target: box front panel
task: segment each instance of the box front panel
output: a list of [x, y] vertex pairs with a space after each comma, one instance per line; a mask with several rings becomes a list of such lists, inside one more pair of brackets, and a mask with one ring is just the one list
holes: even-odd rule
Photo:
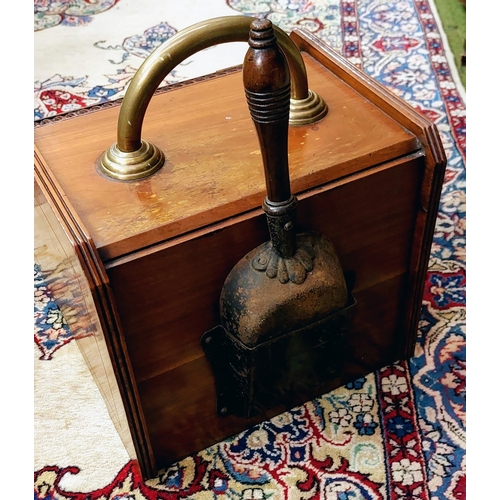
[[[226, 222], [214, 228], [186, 236], [109, 263], [107, 267], [139, 393], [157, 463], [160, 467], [213, 444], [285, 409], [277, 408], [251, 421], [233, 417], [219, 418], [215, 411], [215, 385], [211, 371], [200, 345], [200, 335], [218, 324], [218, 299], [226, 276], [239, 259], [268, 238], [265, 217], [257, 211]], [[321, 187], [299, 196], [298, 221], [300, 228], [320, 231], [334, 243], [357, 304], [353, 324], [349, 335], [350, 353], [342, 377], [320, 388], [323, 393], [400, 358], [405, 339], [415, 333], [404, 330], [402, 304], [412, 291], [407, 288], [410, 257], [413, 248], [421, 243], [414, 239], [415, 220], [420, 209], [419, 199], [425, 158], [418, 155], [387, 164]]]

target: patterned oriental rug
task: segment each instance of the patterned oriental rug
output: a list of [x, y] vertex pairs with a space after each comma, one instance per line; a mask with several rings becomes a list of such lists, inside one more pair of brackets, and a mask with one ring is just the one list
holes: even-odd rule
[[[432, 0], [225, 0], [166, 2], [155, 0], [35, 0], [35, 68], [34, 117], [37, 121], [123, 97], [127, 84], [149, 52], [178, 31], [201, 20], [224, 15], [246, 15], [267, 17], [287, 32], [296, 27], [306, 28], [433, 121], [440, 133], [449, 159], [427, 277], [416, 352], [412, 360], [393, 364], [177, 463], [152, 480], [142, 482], [135, 462], [130, 460], [112, 424], [103, 401], [63, 317], [46, 288], [44, 270], [35, 265], [35, 451], [34, 500], [268, 499], [278, 500], [307, 499], [357, 500], [362, 499], [465, 499], [465, 97]], [[163, 83], [175, 82], [241, 63], [246, 44], [229, 44], [205, 50], [179, 66]]]

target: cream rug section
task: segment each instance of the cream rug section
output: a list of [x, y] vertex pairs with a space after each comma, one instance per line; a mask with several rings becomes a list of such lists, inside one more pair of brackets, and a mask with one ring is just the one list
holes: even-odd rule
[[[140, 57], [140, 48], [128, 51], [124, 49], [124, 41], [136, 39], [153, 27], [165, 23], [177, 31], [214, 17], [242, 15], [222, 2], [210, 2], [195, 0], [187, 2], [177, 1], [174, 9], [171, 2], [158, 2], [158, 0], [121, 0], [108, 10], [93, 16], [92, 21], [78, 29], [78, 36], [75, 36], [75, 28], [61, 24], [34, 33], [34, 72], [35, 86], [43, 86], [51, 81], [58, 80], [57, 75], [63, 79], [79, 78], [84, 75], [87, 79], [84, 85], [91, 89], [97, 86], [105, 86], [109, 88], [109, 77], [129, 79], [144, 61], [145, 57]], [[188, 79], [211, 73], [221, 69], [241, 64], [248, 46], [244, 43], [230, 43], [206, 49], [190, 57], [175, 69], [175, 81]], [[124, 96], [124, 90], [112, 96], [111, 101]], [[117, 88], [122, 88], [118, 81]]]
[[35, 416], [34, 443], [35, 471], [49, 465], [56, 465], [61, 468], [78, 464], [85, 464], [85, 468], [76, 475], [66, 474], [59, 485], [69, 491], [79, 490], [88, 491], [101, 488], [113, 481], [117, 472], [129, 461], [129, 457], [112, 422], [103, 399], [75, 342], [69, 342], [61, 352], [56, 352], [50, 361], [39, 360], [40, 352], [35, 344], [34, 349], [34, 400]]

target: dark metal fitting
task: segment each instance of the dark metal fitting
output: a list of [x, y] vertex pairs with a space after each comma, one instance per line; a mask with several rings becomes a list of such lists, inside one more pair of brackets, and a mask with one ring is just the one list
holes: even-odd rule
[[[346, 307], [314, 323], [252, 346], [245, 344], [222, 326], [218, 326], [203, 335], [201, 345], [212, 367], [215, 379], [217, 395], [216, 407], [219, 417], [234, 415], [245, 418], [250, 418], [263, 411], [271, 409], [281, 404], [291, 407], [318, 396], [317, 390], [326, 382], [339, 377], [345, 362], [347, 337], [356, 301], [351, 295]], [[212, 342], [203, 341], [207, 337], [213, 338]]]
[[288, 200], [280, 202], [271, 201], [266, 197], [263, 203], [262, 207], [266, 215], [276, 217], [282, 216], [290, 213], [295, 212], [298, 203], [297, 199], [295, 195], [291, 195], [291, 196]]

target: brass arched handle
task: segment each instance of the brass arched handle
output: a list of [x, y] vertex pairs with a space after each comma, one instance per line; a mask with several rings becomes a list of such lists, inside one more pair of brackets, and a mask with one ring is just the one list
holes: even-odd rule
[[[146, 111], [153, 94], [164, 79], [176, 66], [193, 54], [211, 46], [229, 42], [248, 41], [250, 25], [255, 18], [244, 16], [225, 16], [204, 21], [191, 26], [179, 32], [161, 45], [145, 60], [132, 79], [122, 102], [118, 121], [117, 142], [102, 154], [98, 162], [98, 168], [109, 177], [120, 180], [136, 180], [149, 176], [158, 170], [164, 164], [164, 153], [156, 147], [141, 138], [142, 126]], [[286, 57], [291, 76], [291, 102], [290, 125], [300, 125], [317, 121], [327, 113], [326, 103], [312, 91], [308, 89], [307, 73], [300, 51], [288, 35], [283, 30], [274, 27], [279, 45]]]

